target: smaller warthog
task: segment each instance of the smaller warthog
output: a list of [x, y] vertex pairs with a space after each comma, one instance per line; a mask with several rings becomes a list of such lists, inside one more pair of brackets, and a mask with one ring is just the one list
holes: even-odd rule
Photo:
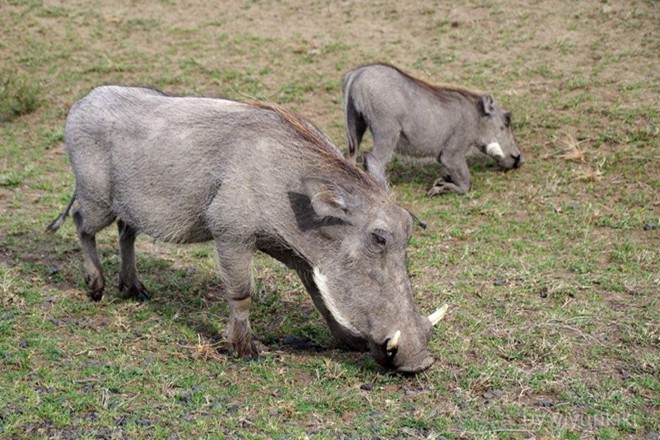
[[434, 157], [444, 166], [448, 175], [436, 180], [428, 192], [429, 196], [452, 192], [463, 194], [470, 190], [471, 182], [465, 155], [472, 146], [493, 158], [504, 169], [516, 168], [523, 164], [524, 160], [515, 142], [511, 128], [511, 113], [502, 108], [489, 94], [481, 94], [458, 87], [434, 85], [413, 77], [393, 66], [385, 64], [367, 64], [347, 72], [343, 79], [343, 94], [348, 142], [348, 158], [355, 162], [355, 157], [365, 131], [369, 128], [373, 137], [373, 157], [368, 164], [374, 173], [383, 175], [385, 167], [395, 152], [405, 155], [421, 157]]
[[121, 260], [118, 285], [125, 294], [144, 301], [150, 296], [136, 273], [134, 244], [138, 232], [167, 242], [190, 243], [214, 240], [230, 309], [227, 338], [239, 356], [248, 358], [258, 355], [248, 320], [254, 286], [252, 274], [253, 255], [258, 251], [269, 254], [297, 272], [334, 336], [351, 349], [370, 351], [378, 362], [402, 372], [416, 372], [429, 367], [434, 360], [426, 348], [432, 327], [444, 314], [446, 307], [426, 317], [419, 314], [406, 268], [406, 248], [414, 224], [409, 212], [395, 204], [379, 180], [348, 162], [328, 139], [309, 122], [281, 108], [265, 104], [250, 104], [220, 99], [166, 96], [150, 89], [106, 86], [94, 90], [71, 108], [65, 127], [66, 146], [76, 179], [75, 193], [65, 210], [48, 228], [55, 232], [77, 200], [73, 216], [83, 253], [85, 277], [92, 300], [101, 300], [106, 282], [96, 248], [95, 234], [114, 222], [118, 223]]

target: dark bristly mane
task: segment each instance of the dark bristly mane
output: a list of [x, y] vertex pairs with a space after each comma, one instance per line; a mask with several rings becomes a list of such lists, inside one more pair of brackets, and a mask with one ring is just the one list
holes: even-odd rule
[[292, 111], [276, 104], [257, 101], [247, 102], [249, 104], [259, 108], [272, 111], [279, 115], [295, 132], [298, 135], [307, 142], [323, 148], [327, 150], [328, 146], [328, 141], [320, 135], [318, 129], [309, 122], [304, 120], [298, 115]]
[[366, 64], [359, 67], [374, 66], [385, 66], [393, 69], [412, 82], [416, 84], [441, 100], [444, 101], [451, 97], [451, 94], [457, 94], [471, 101], [476, 102], [483, 93], [467, 89], [459, 86], [444, 84], [433, 84], [421, 79], [414, 77], [406, 72], [395, 66], [387, 63], [379, 62]]
[[378, 187], [378, 185], [373, 177], [345, 160], [336, 147], [328, 139], [323, 136], [318, 128], [311, 123], [292, 111], [276, 104], [257, 101], [252, 101], [247, 103], [262, 109], [272, 111], [278, 115], [294, 132], [298, 136], [317, 153], [323, 156], [323, 160], [318, 163], [321, 173], [325, 164], [326, 168], [332, 167], [333, 170], [342, 174], [353, 180], [353, 179], [373, 187]]

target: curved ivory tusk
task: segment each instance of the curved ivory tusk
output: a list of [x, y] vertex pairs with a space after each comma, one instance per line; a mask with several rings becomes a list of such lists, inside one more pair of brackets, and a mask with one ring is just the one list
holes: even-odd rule
[[398, 341], [401, 334], [401, 330], [397, 330], [392, 338], [388, 340], [387, 344], [386, 349], [387, 352], [391, 352], [397, 349], [398, 347]]
[[445, 315], [448, 309], [448, 304], [445, 304], [430, 315], [429, 314], [428, 318], [433, 326], [435, 326]]

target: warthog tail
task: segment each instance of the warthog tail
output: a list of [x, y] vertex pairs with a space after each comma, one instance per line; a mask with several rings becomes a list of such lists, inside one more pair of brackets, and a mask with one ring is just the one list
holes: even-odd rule
[[365, 131], [366, 131], [366, 122], [362, 114], [354, 106], [353, 98], [349, 96], [349, 101], [347, 105], [346, 113], [347, 117], [346, 124], [347, 122], [348, 142], [348, 153], [349, 159], [354, 160], [355, 157]]
[[61, 225], [66, 219], [73, 204], [75, 199], [76, 199], [76, 195], [75, 190], [69, 202], [62, 213], [51, 223], [46, 227], [46, 232], [53, 233], [57, 231]]
[[353, 75], [351, 71], [345, 77], [343, 83], [343, 100], [344, 100], [348, 148], [348, 159], [354, 162], [356, 154], [367, 126], [365, 118], [356, 107], [351, 88], [353, 80]]

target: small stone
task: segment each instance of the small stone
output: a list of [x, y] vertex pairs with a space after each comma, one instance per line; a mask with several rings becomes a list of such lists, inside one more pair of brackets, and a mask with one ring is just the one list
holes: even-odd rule
[[646, 440], [660, 440], [660, 433], [653, 431], [649, 431], [646, 436]]
[[47, 268], [47, 274], [50, 276], [52, 276], [58, 273], [59, 272], [57, 267], [55, 266], [51, 266]]
[[547, 298], [548, 296], [548, 288], [546, 287], [544, 287], [538, 291], [539, 295], [542, 298]]
[[541, 399], [535, 404], [538, 406], [545, 408], [550, 408], [554, 406], [554, 402], [550, 399]]
[[20, 341], [18, 345], [19, 345], [20, 348], [27, 348], [29, 345], [29, 343], [27, 339], [24, 339]]
[[624, 380], [631, 379], [633, 376], [631, 374], [624, 370], [621, 370], [622, 379]]
[[372, 391], [374, 387], [373, 383], [369, 382], [369, 383], [362, 384], [360, 387], [360, 389], [367, 391]]
[[505, 280], [500, 278], [496, 278], [498, 279], [495, 279], [494, 284], [496, 286], [503, 286], [505, 284]]
[[644, 230], [647, 231], [653, 230], [658, 228], [660, 224], [660, 220], [659, 222], [645, 222], [644, 226], [643, 227]]
[[236, 403], [234, 403], [227, 408], [227, 413], [232, 414], [237, 412], [240, 408], [240, 404]]
[[502, 390], [496, 389], [492, 391], [492, 395], [493, 394], [495, 398], [500, 398], [503, 394]]
[[403, 391], [406, 396], [418, 394], [419, 392], [423, 391], [423, 388], [421, 387], [415, 387], [411, 388], [404, 385], [402, 388]]
[[483, 393], [483, 398], [487, 400], [490, 400], [494, 398], [494, 394], [490, 392]]

